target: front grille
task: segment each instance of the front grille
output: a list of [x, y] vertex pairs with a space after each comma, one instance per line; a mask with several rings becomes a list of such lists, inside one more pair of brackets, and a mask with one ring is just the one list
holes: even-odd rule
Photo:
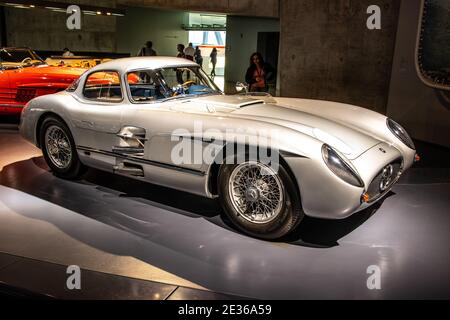
[[19, 88], [17, 92], [15, 100], [19, 102], [21, 102], [25, 103], [29, 101], [35, 97], [36, 95], [36, 89], [31, 89]]
[[370, 184], [367, 191], [370, 200], [373, 201], [380, 197], [383, 194], [389, 190], [392, 186], [398, 179], [402, 172], [402, 160], [403, 159], [399, 158], [385, 166], [375, 177]]

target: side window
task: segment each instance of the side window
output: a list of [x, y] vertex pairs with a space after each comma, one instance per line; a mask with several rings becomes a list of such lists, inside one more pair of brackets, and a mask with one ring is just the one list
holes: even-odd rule
[[101, 71], [90, 74], [87, 79], [83, 91], [83, 95], [88, 99], [96, 100], [106, 102], [118, 102], [122, 100], [122, 91], [120, 85], [120, 78], [118, 72], [110, 71]]

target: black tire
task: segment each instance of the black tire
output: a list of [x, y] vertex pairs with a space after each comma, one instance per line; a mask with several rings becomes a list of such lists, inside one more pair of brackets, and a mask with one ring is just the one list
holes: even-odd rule
[[218, 182], [219, 200], [226, 215], [236, 228], [244, 233], [257, 238], [268, 240], [275, 240], [287, 235], [297, 227], [304, 217], [304, 213], [301, 206], [301, 202], [297, 188], [295, 184], [285, 168], [280, 163], [278, 174], [281, 181], [284, 194], [284, 200], [281, 209], [274, 219], [266, 223], [253, 223], [244, 218], [234, 207], [230, 198], [229, 187], [229, 181], [233, 171], [240, 164], [223, 164], [219, 171]]
[[[54, 175], [66, 179], [77, 179], [86, 171], [86, 167], [80, 162], [75, 145], [74, 140], [70, 131], [66, 124], [60, 119], [56, 117], [52, 116], [47, 116], [43, 121], [41, 125], [39, 133], [40, 137], [40, 144], [43, 154], [45, 160]], [[65, 134], [68, 139], [70, 145], [71, 155], [69, 159], [67, 166], [62, 167], [58, 167], [51, 159], [46, 141], [46, 133], [49, 128], [59, 128]]]

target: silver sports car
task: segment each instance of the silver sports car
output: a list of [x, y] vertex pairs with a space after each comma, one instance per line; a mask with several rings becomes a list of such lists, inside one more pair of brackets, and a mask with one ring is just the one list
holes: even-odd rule
[[56, 176], [71, 179], [79, 177], [88, 166], [211, 198], [218, 198], [227, 217], [238, 229], [252, 236], [267, 239], [280, 238], [295, 229], [305, 215], [331, 219], [345, 218], [373, 204], [387, 193], [405, 170], [412, 165], [417, 155], [412, 140], [400, 125], [382, 115], [366, 109], [341, 103], [250, 94], [224, 95], [198, 65], [188, 60], [165, 57], [140, 57], [114, 60], [95, 67], [86, 72], [64, 92], [38, 97], [28, 103], [22, 113], [20, 130], [23, 137], [41, 149], [49, 167]]

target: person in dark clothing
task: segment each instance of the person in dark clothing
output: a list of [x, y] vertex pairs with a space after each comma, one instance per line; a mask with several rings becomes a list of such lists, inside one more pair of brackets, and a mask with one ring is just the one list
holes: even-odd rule
[[269, 64], [264, 62], [262, 55], [258, 52], [256, 52], [251, 55], [250, 60], [250, 65], [247, 71], [245, 76], [245, 80], [249, 85], [249, 92], [268, 92], [269, 87], [268, 84], [275, 78], [276, 74], [275, 69]]
[[185, 58], [185, 56], [184, 52], [185, 46], [182, 44], [178, 44], [177, 47], [177, 57], [180, 58]]
[[200, 65], [202, 68], [203, 64], [203, 59], [200, 48], [198, 47], [200, 46], [196, 46], [194, 57], [196, 63]]
[[[177, 57], [180, 58], [185, 58], [185, 54], [184, 52], [185, 46], [182, 44], [178, 44], [177, 47]], [[177, 81], [179, 84], [183, 84], [183, 71], [179, 69], [177, 69], [176, 72]]]
[[214, 47], [211, 52], [210, 55], [210, 61], [212, 65], [212, 69], [210, 74], [212, 78], [216, 76], [215, 68], [217, 63], [217, 55], [218, 53], [216, 48]]
[[147, 41], [145, 46], [139, 50], [138, 56], [157, 56], [157, 55], [156, 51], [152, 48], [153, 44], [152, 41]]

